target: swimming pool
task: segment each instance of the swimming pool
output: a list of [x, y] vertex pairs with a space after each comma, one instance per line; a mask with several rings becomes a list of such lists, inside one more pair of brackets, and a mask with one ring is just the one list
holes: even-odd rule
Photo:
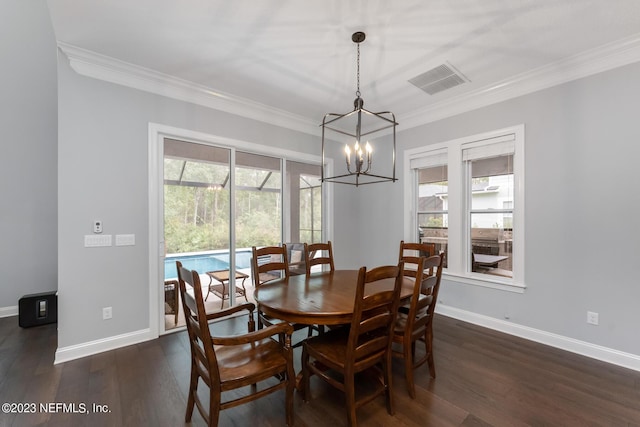
[[[176, 261], [180, 261], [184, 267], [191, 270], [195, 270], [202, 274], [209, 271], [229, 269], [229, 251], [213, 251], [194, 254], [173, 254], [165, 257], [164, 268], [164, 274], [165, 280], [177, 278]], [[236, 269], [250, 269], [251, 249], [241, 250], [236, 251]]]

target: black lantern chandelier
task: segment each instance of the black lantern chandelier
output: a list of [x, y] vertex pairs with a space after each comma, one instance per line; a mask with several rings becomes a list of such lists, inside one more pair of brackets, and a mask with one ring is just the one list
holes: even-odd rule
[[[367, 184], [397, 180], [395, 173], [396, 153], [396, 128], [398, 124], [393, 113], [387, 111], [375, 113], [366, 110], [360, 91], [360, 45], [365, 39], [366, 35], [362, 32], [357, 32], [352, 35], [352, 41], [357, 45], [357, 87], [353, 110], [344, 114], [329, 113], [325, 114], [322, 124], [322, 182], [333, 182], [353, 185], [357, 186]], [[346, 173], [327, 176], [325, 172], [325, 153], [327, 137], [331, 132], [338, 133], [336, 140], [342, 140], [346, 135], [349, 139], [344, 148], [344, 156], [346, 163]], [[392, 127], [391, 138], [391, 146], [385, 150], [376, 150], [376, 174], [373, 166], [374, 150], [369, 141], [370, 136]], [[377, 136], [388, 135], [382, 133]], [[386, 157], [388, 161], [383, 162]]]

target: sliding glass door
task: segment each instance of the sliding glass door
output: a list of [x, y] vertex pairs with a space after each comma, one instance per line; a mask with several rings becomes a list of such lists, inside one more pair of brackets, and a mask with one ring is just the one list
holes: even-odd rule
[[235, 175], [235, 212], [236, 250], [253, 246], [278, 245], [282, 240], [282, 188], [281, 159], [242, 152], [236, 152]]
[[217, 310], [239, 303], [252, 300], [253, 284], [251, 269], [251, 248], [293, 242], [297, 244], [316, 242], [323, 240], [322, 213], [322, 191], [320, 183], [320, 166], [235, 149], [166, 138], [164, 144], [164, 217], [165, 251], [165, 330], [184, 323], [181, 315], [176, 319], [177, 289], [170, 283], [177, 278], [176, 261], [181, 261], [184, 266], [199, 272], [208, 310]]
[[251, 251], [252, 245], [256, 247], [278, 245], [282, 242], [282, 186], [281, 159], [267, 156], [237, 151], [235, 158], [235, 207], [233, 216], [235, 228], [235, 263], [244, 283], [236, 283], [243, 288], [243, 293], [236, 294], [241, 297], [253, 294], [253, 279], [251, 269]]

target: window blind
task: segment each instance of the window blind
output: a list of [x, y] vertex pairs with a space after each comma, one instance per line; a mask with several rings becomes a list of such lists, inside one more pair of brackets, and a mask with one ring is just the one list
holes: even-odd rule
[[448, 159], [447, 148], [442, 148], [444, 149], [435, 150], [421, 154], [414, 158], [410, 159], [410, 169], [418, 169], [439, 166], [447, 165]]
[[463, 161], [475, 160], [512, 154], [515, 154], [515, 135], [514, 133], [492, 138], [465, 144], [462, 147], [462, 157]]

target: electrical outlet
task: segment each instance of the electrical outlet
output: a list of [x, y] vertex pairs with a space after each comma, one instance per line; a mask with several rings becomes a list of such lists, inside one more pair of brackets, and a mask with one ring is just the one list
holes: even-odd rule
[[93, 232], [96, 234], [98, 234], [102, 233], [103, 229], [102, 222], [101, 220], [95, 220], [93, 224]]
[[587, 322], [588, 324], [597, 325], [599, 324], [599, 314], [595, 312], [592, 312], [588, 311], [587, 314]]
[[112, 318], [112, 307], [104, 307], [103, 310], [103, 320], [107, 320]]

